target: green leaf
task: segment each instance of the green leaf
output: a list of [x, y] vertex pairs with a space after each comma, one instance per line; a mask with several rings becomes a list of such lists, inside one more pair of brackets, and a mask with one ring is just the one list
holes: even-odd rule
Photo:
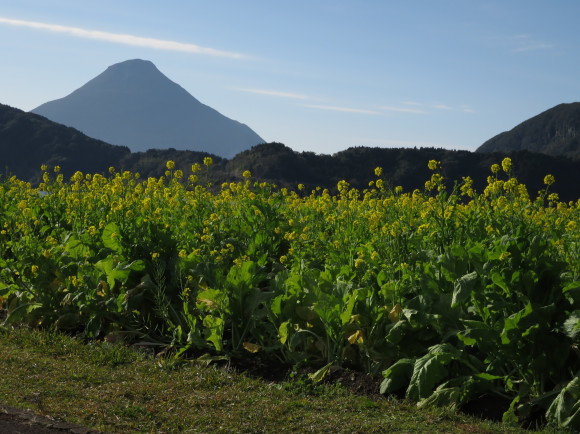
[[451, 303], [451, 307], [456, 307], [470, 298], [472, 292], [477, 282], [478, 275], [477, 272], [472, 272], [463, 276], [456, 281], [454, 286], [454, 290]]
[[437, 384], [447, 376], [447, 371], [445, 367], [450, 361], [458, 359], [462, 353], [450, 344], [439, 344], [429, 348], [429, 352], [424, 356], [415, 361], [412, 377], [406, 394], [407, 398], [418, 401], [429, 396], [432, 392], [436, 384]]
[[322, 380], [326, 375], [333, 364], [333, 362], [332, 361], [315, 372], [311, 374], [308, 374], [308, 378], [312, 381], [316, 383], [322, 381]]
[[496, 272], [494, 272], [491, 277], [494, 284], [498, 286], [502, 289], [507, 293], [509, 294], [511, 292], [506, 283], [503, 276], [500, 274]]
[[405, 336], [406, 332], [410, 329], [410, 324], [406, 321], [400, 320], [392, 325], [386, 337], [386, 341], [391, 343], [396, 344], [402, 341]]
[[462, 392], [461, 387], [447, 387], [443, 388], [438, 388], [428, 397], [422, 400], [417, 404], [418, 408], [424, 408], [437, 406], [438, 407], [447, 407], [456, 408], [461, 398]]
[[580, 342], [580, 310], [576, 310], [571, 313], [569, 317], [564, 323], [563, 327], [566, 335], [576, 342]]
[[399, 360], [382, 372], [384, 379], [380, 386], [380, 394], [387, 394], [395, 392], [408, 385], [412, 376], [415, 359], [408, 358], [404, 358]]
[[220, 317], [215, 316], [211, 315], [206, 315], [203, 320], [203, 324], [206, 328], [205, 332], [206, 340], [212, 344], [216, 350], [221, 352], [223, 349], [223, 334], [225, 326], [224, 320]]
[[93, 252], [92, 251], [89, 246], [85, 245], [82, 241], [75, 236], [70, 236], [65, 245], [65, 249], [72, 258], [77, 259], [82, 259], [91, 256]]
[[285, 344], [288, 340], [293, 329], [292, 325], [290, 321], [286, 321], [279, 325], [278, 331], [279, 339], [282, 344]]
[[356, 289], [352, 293], [348, 293], [345, 297], [347, 300], [343, 311], [340, 315], [341, 322], [343, 326], [349, 323], [351, 319], [355, 304], [357, 302], [360, 290]]
[[556, 424], [560, 427], [576, 430], [580, 429], [580, 376], [577, 375], [565, 386], [554, 400], [548, 409], [546, 415], [549, 421]]
[[116, 223], [110, 222], [112, 223], [107, 224], [103, 230], [102, 239], [103, 245], [117, 253], [122, 253], [122, 246], [120, 242], [120, 229]]
[[505, 319], [504, 328], [501, 334], [501, 340], [502, 344], [506, 345], [510, 343], [513, 339], [517, 339], [521, 337], [524, 330], [520, 326], [520, 321], [532, 313], [532, 306], [530, 301], [525, 307], [525, 308], [514, 314]]

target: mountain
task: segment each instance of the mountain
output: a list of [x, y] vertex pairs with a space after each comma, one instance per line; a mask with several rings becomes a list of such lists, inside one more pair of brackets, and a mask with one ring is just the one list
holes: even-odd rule
[[518, 125], [510, 131], [504, 132], [488, 140], [478, 148], [475, 152], [507, 152], [524, 150], [551, 155], [560, 155], [580, 159], [580, 102], [565, 104], [560, 104]]
[[184, 89], [161, 73], [151, 61], [134, 59], [112, 65], [99, 75], [64, 98], [48, 102], [31, 111], [51, 120], [77, 129], [90, 136], [112, 144], [127, 146], [132, 151], [144, 151], [150, 148], [174, 148], [180, 150], [204, 151], [229, 158], [240, 152], [265, 141], [246, 125], [230, 119], [208, 106], [201, 103]]
[[70, 174], [77, 170], [93, 173], [106, 171], [108, 167], [114, 165], [130, 154], [128, 147], [114, 146], [89, 137], [75, 129], [55, 123], [41, 116], [25, 112], [21, 110], [0, 104], [0, 170], [5, 174], [15, 175], [24, 180], [31, 181], [38, 180], [40, 176], [40, 165], [45, 164], [51, 166], [60, 165], [64, 174]]

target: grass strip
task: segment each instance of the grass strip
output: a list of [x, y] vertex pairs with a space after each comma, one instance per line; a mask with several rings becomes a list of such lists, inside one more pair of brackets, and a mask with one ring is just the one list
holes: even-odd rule
[[121, 346], [97, 342], [86, 344], [65, 335], [45, 331], [0, 328], [0, 404], [31, 410], [39, 414], [58, 418], [104, 432], [283, 432], [459, 432], [464, 433], [523, 432], [519, 429], [476, 419], [448, 410], [418, 410], [414, 405], [392, 399], [366, 397], [354, 395], [340, 385], [311, 386], [303, 382], [271, 382], [250, 377], [223, 366], [205, 366], [191, 362], [179, 363], [171, 359], [156, 359]]

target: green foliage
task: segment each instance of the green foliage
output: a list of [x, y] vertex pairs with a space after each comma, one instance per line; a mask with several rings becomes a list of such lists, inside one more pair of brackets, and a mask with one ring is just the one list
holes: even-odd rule
[[436, 170], [422, 189], [407, 193], [389, 185], [380, 175], [362, 192], [341, 180], [335, 194], [323, 189], [291, 191], [253, 180], [247, 172], [241, 182], [226, 182], [218, 189], [206, 183], [211, 161], [207, 159], [187, 176], [170, 160], [162, 177], [143, 180], [132, 172], [111, 170], [110, 176], [74, 174], [69, 182], [57, 170], [45, 171], [39, 189], [15, 178], [0, 183], [0, 301], [6, 313], [5, 323], [20, 323], [84, 334], [88, 338], [111, 339], [116, 335], [182, 358], [190, 355], [201, 361], [231, 357], [313, 367], [312, 381], [320, 381], [336, 366], [383, 374], [381, 392], [402, 394], [422, 407], [435, 405], [459, 408], [486, 395], [507, 403], [503, 419], [523, 423], [534, 414], [549, 411], [550, 419], [561, 425], [576, 423], [575, 379], [580, 368], [579, 344], [580, 302], [579, 204], [558, 202], [544, 190], [535, 201], [509, 172], [511, 164], [504, 160], [506, 181], [496, 173], [479, 194], [468, 179], [449, 190], [435, 160], [428, 164]]

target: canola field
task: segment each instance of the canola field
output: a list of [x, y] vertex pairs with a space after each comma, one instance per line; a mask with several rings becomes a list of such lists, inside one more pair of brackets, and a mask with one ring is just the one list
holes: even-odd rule
[[211, 170], [211, 157], [183, 172], [170, 160], [164, 177], [141, 179], [137, 173], [111, 171], [107, 176], [78, 173], [65, 180], [58, 167], [44, 170], [43, 181], [37, 188], [15, 178], [0, 179], [0, 302], [7, 315], [4, 323], [65, 330], [99, 340], [115, 337], [156, 346], [179, 357], [242, 357], [275, 363], [315, 367], [314, 381], [321, 378], [334, 365], [383, 375], [381, 393], [403, 395], [421, 405], [461, 406], [487, 395], [505, 405], [504, 421], [519, 422], [540, 413], [557, 426], [579, 428], [580, 422], [580, 201], [563, 203], [549, 190], [555, 179], [547, 174], [542, 192], [530, 192], [511, 176], [512, 163], [509, 157], [491, 167], [486, 189], [475, 192], [468, 177], [448, 188], [438, 161], [427, 162], [433, 173], [422, 191], [405, 192], [401, 186], [391, 186], [378, 166], [368, 188], [361, 192], [342, 180], [333, 193], [319, 188], [307, 192], [301, 184], [293, 192], [253, 180], [250, 172], [243, 172], [244, 181], [212, 186], [202, 182]]

